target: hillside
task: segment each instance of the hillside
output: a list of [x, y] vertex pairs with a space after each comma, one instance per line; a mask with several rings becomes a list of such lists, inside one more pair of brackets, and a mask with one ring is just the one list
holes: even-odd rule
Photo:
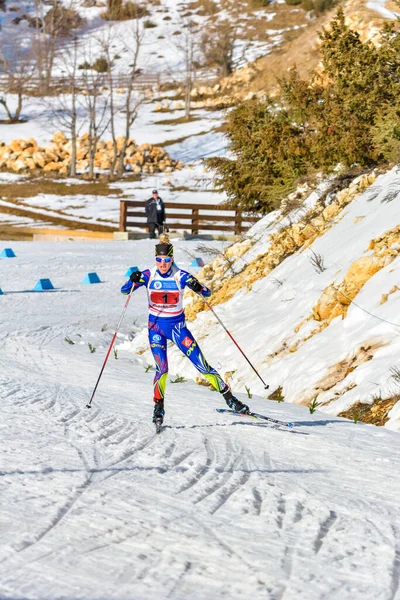
[[[264, 387], [200, 299], [189, 298], [185, 311], [199, 341], [206, 351], [222, 357], [220, 368], [227, 372], [234, 389], [245, 394], [247, 388], [257, 395], [304, 405], [318, 401], [318, 410], [331, 415], [345, 414], [350, 418], [362, 418], [364, 412], [376, 414], [372, 421], [396, 430], [400, 430], [399, 377], [398, 316], [400, 295], [398, 290], [400, 238], [398, 225], [400, 213], [398, 198], [400, 181], [397, 167], [385, 174], [371, 173], [354, 179], [347, 188], [328, 194], [329, 183], [325, 182], [307, 198], [302, 206], [287, 214], [275, 211], [257, 223], [244, 240], [229, 248], [199, 273], [198, 278], [214, 290], [212, 301], [220, 317], [251, 358], [256, 368], [270, 385], [269, 392], [262, 391]], [[140, 353], [144, 362], [150, 362], [145, 329], [142, 335], [122, 345], [123, 349]], [[197, 373], [175, 352], [169, 368], [176, 374], [186, 372], [194, 379]]]
[[[69, 156], [62, 152], [54, 161], [54, 152], [50, 149], [51, 163], [46, 174], [40, 169], [41, 161], [26, 160], [7, 146], [0, 147], [0, 237], [32, 237], [32, 229], [55, 227], [113, 231], [118, 225], [119, 200], [124, 198], [145, 199], [153, 187], [159, 188], [167, 201], [219, 203], [225, 200], [225, 195], [214, 190], [201, 162], [204, 157], [225, 156], [227, 143], [222, 130], [225, 109], [240, 99], [275, 90], [277, 78], [295, 63], [301, 74], [306, 75], [318, 64], [318, 30], [330, 20], [331, 11], [318, 16], [304, 11], [301, 5], [293, 7], [281, 2], [274, 2], [265, 6], [252, 0], [235, 3], [224, 0], [175, 3], [165, 1], [148, 3], [145, 14], [139, 19], [144, 35], [137, 65], [143, 74], [157, 75], [162, 83], [161, 89], [149, 87], [130, 134], [138, 146], [149, 144], [163, 149], [172, 161], [184, 162], [185, 169], [168, 173], [144, 169], [136, 176], [134, 169], [138, 167], [127, 162], [125, 179], [111, 184], [107, 179], [109, 160], [97, 159], [92, 185], [81, 186], [82, 178], [87, 176], [87, 156], [78, 163], [78, 178], [66, 179], [69, 163]], [[79, 66], [101, 58], [105, 38], [111, 35], [115, 75], [119, 76], [128, 70], [131, 58], [126, 42], [132, 34], [132, 20], [112, 21], [104, 19], [106, 3], [77, 0], [72, 3], [65, 1], [64, 6], [73, 8], [81, 19], [77, 34]], [[36, 147], [51, 146], [53, 136], [60, 128], [70, 140], [68, 128], [59, 119], [68, 101], [68, 93], [39, 97], [34, 92], [24, 96], [20, 123], [5, 124], [5, 109], [0, 104], [0, 143], [8, 145], [17, 139], [16, 148], [23, 141]], [[30, 26], [35, 15], [34, 3], [28, 0], [15, 4], [9, 0], [2, 6], [0, 39], [4, 54], [17, 53], [18, 44], [32, 44], [35, 28]], [[200, 49], [202, 31], [212, 31], [220, 22], [227, 22], [234, 33], [232, 61], [233, 74], [217, 82], [218, 68], [212, 62], [207, 65]], [[190, 20], [198, 27], [195, 61], [200, 79], [193, 88], [190, 119], [186, 122], [183, 96], [184, 60], [179, 43]], [[345, 2], [347, 17], [368, 37], [372, 37], [383, 20], [393, 15], [382, 4]], [[64, 37], [55, 56], [53, 75], [64, 77], [71, 65], [71, 39]], [[83, 94], [78, 99], [80, 103], [79, 134], [88, 134], [87, 106]], [[120, 136], [125, 131], [122, 97], [115, 119], [115, 135]], [[17, 95], [6, 92], [7, 103], [13, 113], [17, 107]], [[111, 132], [108, 124], [100, 140], [102, 144], [110, 141]], [[3, 93], [7, 91], [4, 78], [0, 78]], [[86, 71], [78, 69], [79, 77]]]

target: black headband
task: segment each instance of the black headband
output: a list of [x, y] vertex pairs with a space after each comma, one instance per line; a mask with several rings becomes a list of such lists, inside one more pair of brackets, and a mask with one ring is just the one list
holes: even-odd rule
[[173, 257], [173, 245], [171, 244], [167, 244], [163, 243], [165, 244], [157, 244], [155, 247], [155, 255], [158, 256], [158, 255], [163, 256], [168, 256]]

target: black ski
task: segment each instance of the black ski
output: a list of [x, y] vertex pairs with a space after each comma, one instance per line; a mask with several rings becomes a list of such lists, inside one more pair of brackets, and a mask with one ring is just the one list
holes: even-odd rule
[[228, 413], [236, 416], [243, 417], [247, 417], [268, 422], [274, 425], [287, 428], [292, 428], [294, 425], [294, 423], [281, 421], [261, 414], [252, 412], [246, 413], [240, 413], [235, 411], [231, 409], [226, 409], [216, 408], [216, 411], [220, 413]]

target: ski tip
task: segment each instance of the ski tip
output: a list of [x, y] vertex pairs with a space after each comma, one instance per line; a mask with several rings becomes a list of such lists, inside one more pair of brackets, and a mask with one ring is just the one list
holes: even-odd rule
[[294, 423], [287, 423], [287, 427], [291, 428], [294, 427]]

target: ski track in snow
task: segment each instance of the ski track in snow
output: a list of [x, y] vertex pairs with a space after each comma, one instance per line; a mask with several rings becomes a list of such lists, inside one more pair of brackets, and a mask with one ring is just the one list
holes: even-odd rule
[[[166, 428], [157, 436], [151, 423], [153, 370], [146, 374], [142, 364], [121, 351], [118, 362], [110, 359], [91, 410], [85, 409], [112, 335], [112, 327], [100, 333], [102, 324], [116, 322], [123, 303], [117, 291], [131, 257], [122, 256], [118, 246], [108, 246], [106, 255], [100, 245], [91, 247], [109, 270], [109, 282], [101, 287], [79, 286], [80, 294], [7, 295], [1, 298], [0, 329], [0, 499], [0, 597], [5, 600], [108, 599], [234, 599], [254, 597], [271, 600], [379, 600], [398, 600], [400, 571], [400, 521], [398, 515], [400, 440], [398, 434], [325, 417], [310, 416], [306, 409], [252, 398], [251, 408], [278, 418], [299, 422], [297, 435], [215, 412], [221, 404], [218, 395], [189, 382], [179, 385], [168, 384]], [[53, 261], [51, 245], [16, 243], [19, 269], [11, 271], [11, 263], [0, 263], [9, 283], [17, 286], [26, 269], [38, 276]], [[137, 296], [126, 322], [126, 334], [134, 317], [145, 323], [144, 296]], [[68, 277], [70, 289], [76, 289], [74, 269]], [[67, 260], [74, 261], [66, 252], [72, 246], [58, 246]], [[96, 354], [88, 353], [88, 340], [97, 347]], [[94, 259], [89, 252], [86, 257], [88, 272]], [[41, 252], [35, 261], [31, 253], [36, 247]], [[63, 341], [68, 334], [75, 346]]]

